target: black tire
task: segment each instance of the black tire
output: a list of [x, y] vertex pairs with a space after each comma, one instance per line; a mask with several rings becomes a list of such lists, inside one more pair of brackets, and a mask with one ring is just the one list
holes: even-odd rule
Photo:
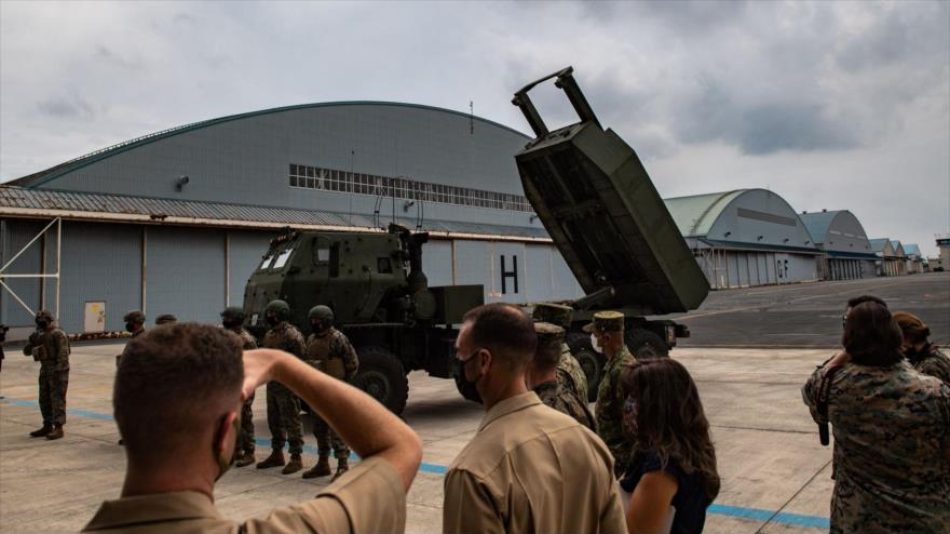
[[598, 353], [592, 348], [589, 335], [585, 334], [569, 334], [568, 339], [568, 344], [572, 353], [580, 364], [588, 380], [588, 402], [595, 402], [597, 399], [599, 386], [606, 361], [604, 355]]
[[401, 414], [405, 408], [408, 396], [408, 378], [400, 361], [387, 349], [377, 346], [370, 346], [357, 349], [359, 360], [359, 370], [351, 382], [354, 386], [364, 391], [384, 405], [395, 414]]
[[625, 338], [626, 344], [631, 353], [635, 355], [638, 360], [667, 357], [669, 356], [669, 348], [661, 337], [651, 331], [639, 328], [635, 326], [625, 333]]

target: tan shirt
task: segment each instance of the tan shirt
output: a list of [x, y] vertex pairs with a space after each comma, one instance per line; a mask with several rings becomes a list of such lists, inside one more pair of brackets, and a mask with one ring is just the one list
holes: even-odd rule
[[203, 493], [187, 491], [129, 497], [104, 502], [82, 532], [121, 532], [138, 534], [259, 533], [404, 533], [406, 518], [406, 495], [399, 476], [387, 461], [377, 458], [370, 458], [363, 461], [335, 483], [320, 492], [314, 500], [287, 507], [274, 509], [265, 519], [250, 519], [242, 524], [223, 518], [218, 512], [212, 500]]
[[443, 533], [627, 533], [609, 451], [598, 436], [572, 418], [542, 404], [535, 393], [529, 392], [502, 401], [486, 413], [475, 436], [452, 463], [444, 481]]

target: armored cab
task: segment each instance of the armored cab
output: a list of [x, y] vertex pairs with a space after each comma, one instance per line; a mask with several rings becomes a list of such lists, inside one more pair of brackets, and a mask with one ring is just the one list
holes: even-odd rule
[[260, 337], [267, 328], [263, 321], [263, 310], [272, 299], [285, 299], [292, 311], [292, 321], [305, 335], [309, 333], [308, 310], [321, 303], [334, 309], [336, 325], [350, 338], [360, 357], [360, 368], [353, 382], [398, 414], [405, 407], [408, 390], [407, 372], [421, 368], [434, 376], [448, 378], [453, 376], [455, 331], [451, 325], [460, 323], [465, 311], [483, 303], [482, 285], [430, 287], [422, 270], [422, 246], [429, 237], [424, 233], [413, 233], [397, 225], [391, 225], [388, 232], [317, 232], [286, 229], [273, 239], [258, 268], [251, 276], [245, 290], [244, 304], [248, 330]]
[[[602, 127], [572, 76], [573, 70], [569, 67], [528, 85], [515, 94], [513, 103], [520, 107], [536, 136], [515, 158], [527, 197], [587, 296], [573, 303], [577, 325], [589, 319], [592, 311], [599, 309], [620, 309], [627, 315], [627, 340], [629, 348], [640, 355], [651, 352], [660, 357], [675, 345], [676, 338], [689, 335], [686, 328], [671, 321], [648, 321], [643, 316], [683, 312], [697, 308], [709, 293], [708, 283], [635, 151], [613, 131]], [[565, 92], [580, 121], [550, 132], [527, 94], [537, 84], [552, 79]], [[582, 363], [595, 386], [599, 379], [601, 361], [593, 355], [585, 336], [573, 336], [575, 352], [582, 352]]]

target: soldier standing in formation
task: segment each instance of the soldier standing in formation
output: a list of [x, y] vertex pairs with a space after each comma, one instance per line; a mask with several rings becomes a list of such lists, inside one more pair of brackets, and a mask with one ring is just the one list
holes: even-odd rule
[[533, 360], [529, 363], [527, 373], [527, 384], [538, 396], [544, 404], [572, 417], [586, 427], [596, 432], [596, 422], [588, 407], [585, 399], [581, 399], [574, 390], [560, 383], [557, 376], [558, 364], [562, 353], [561, 348], [565, 333], [562, 327], [545, 322], [535, 322], [534, 326], [538, 339], [538, 346]]
[[[573, 390], [585, 404], [589, 398], [588, 382], [586, 375], [577, 359], [571, 352], [565, 340], [561, 343], [561, 353], [556, 372], [558, 383], [567, 388]], [[565, 335], [570, 329], [573, 317], [573, 309], [567, 306], [547, 303], [541, 303], [534, 307], [532, 314], [535, 321], [551, 323], [564, 329]]]
[[[312, 308], [308, 314], [312, 332], [307, 340], [303, 359], [312, 366], [337, 379], [348, 383], [356, 373], [359, 365], [357, 353], [345, 334], [333, 327], [334, 315], [332, 309], [324, 305], [319, 305]], [[331, 446], [337, 461], [337, 470], [330, 482], [335, 480], [348, 470], [349, 448], [336, 432], [318, 415], [314, 415], [314, 426], [313, 431], [318, 443], [319, 461], [314, 467], [303, 473], [303, 478], [313, 478], [330, 475], [329, 457]]]
[[[270, 456], [255, 466], [260, 469], [283, 466], [282, 474], [291, 474], [303, 469], [301, 453], [303, 444], [299, 400], [288, 388], [276, 381], [270, 381], [266, 389], [268, 426], [271, 434], [272, 452]], [[270, 327], [263, 340], [263, 348], [278, 349], [302, 358], [304, 350], [304, 338], [300, 331], [289, 322], [291, 312], [288, 304], [282, 300], [273, 300], [266, 306], [264, 314], [265, 320]], [[285, 464], [283, 449], [285, 441], [289, 442], [290, 461]]]
[[938, 379], [914, 371], [903, 359], [901, 330], [881, 300], [862, 297], [849, 302], [842, 342], [845, 350], [817, 367], [802, 389], [803, 399], [817, 424], [832, 424], [834, 437], [833, 489], [830, 529], [831, 533], [946, 532], [950, 522], [950, 460], [947, 456], [947, 415], [950, 411], [950, 388]]
[[[244, 400], [242, 409], [241, 426], [240, 430], [237, 434], [236, 451], [234, 461], [236, 466], [242, 467], [255, 463], [255, 449], [253, 415], [252, 407], [255, 398], [253, 391], [248, 398]], [[228, 307], [221, 313], [222, 325], [225, 329], [236, 334], [240, 337], [243, 350], [257, 349], [257, 340], [242, 326], [246, 315], [241, 307]]]
[[903, 338], [902, 351], [910, 363], [918, 372], [939, 378], [945, 384], [950, 386], [950, 359], [929, 341], [930, 329], [920, 318], [908, 312], [899, 311], [894, 313], [894, 318], [901, 329]]
[[592, 333], [592, 344], [595, 351], [601, 352], [608, 358], [599, 387], [596, 414], [598, 433], [613, 454], [615, 462], [614, 469], [616, 475], [621, 475], [626, 469], [632, 453], [632, 442], [624, 432], [623, 425], [623, 408], [624, 400], [621, 390], [621, 374], [626, 367], [635, 365], [636, 361], [624, 343], [624, 315], [616, 311], [603, 311], [595, 313], [592, 322], [583, 328], [584, 332]]
[[144, 325], [146, 318], [144, 313], [138, 310], [134, 310], [127, 313], [123, 318], [126, 331], [130, 332], [133, 338], [137, 337], [145, 332]]
[[35, 321], [37, 329], [29, 338], [27, 345], [23, 348], [23, 353], [41, 363], [39, 378], [39, 402], [43, 420], [42, 427], [30, 433], [31, 437], [46, 437], [49, 441], [64, 437], [63, 426], [66, 421], [66, 395], [68, 386], [70, 345], [66, 334], [54, 324], [54, 319], [49, 311], [41, 310], [36, 314]]
[[[4, 353], [3, 346], [5, 339], [6, 334], [9, 329], [10, 328], [0, 322], [0, 368], [2, 368], [2, 362], [5, 358]], [[6, 398], [2, 395], [0, 395], [0, 399]]]

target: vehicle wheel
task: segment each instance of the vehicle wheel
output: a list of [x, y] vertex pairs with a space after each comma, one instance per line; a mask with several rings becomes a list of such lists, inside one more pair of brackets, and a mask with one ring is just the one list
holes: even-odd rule
[[462, 385], [460, 375], [463, 371], [461, 363], [455, 358], [453, 358], [452, 373], [457, 389], [462, 396], [464, 398], [469, 401], [476, 402], [480, 404], [483, 403], [481, 399], [470, 394], [462, 389]]
[[569, 334], [568, 339], [568, 344], [572, 353], [580, 364], [588, 380], [588, 402], [595, 402], [597, 399], [599, 386], [602, 376], [605, 363], [605, 359], [603, 355], [596, 352], [591, 345], [589, 334]]
[[408, 394], [408, 378], [400, 361], [387, 349], [377, 346], [361, 347], [357, 351], [359, 358], [359, 370], [351, 382], [354, 386], [364, 391], [384, 405], [395, 414], [401, 414], [406, 405]]
[[635, 327], [633, 329], [626, 332], [625, 337], [626, 344], [631, 353], [635, 355], [638, 360], [666, 357], [669, 357], [669, 350], [666, 344], [661, 337], [651, 331]]

